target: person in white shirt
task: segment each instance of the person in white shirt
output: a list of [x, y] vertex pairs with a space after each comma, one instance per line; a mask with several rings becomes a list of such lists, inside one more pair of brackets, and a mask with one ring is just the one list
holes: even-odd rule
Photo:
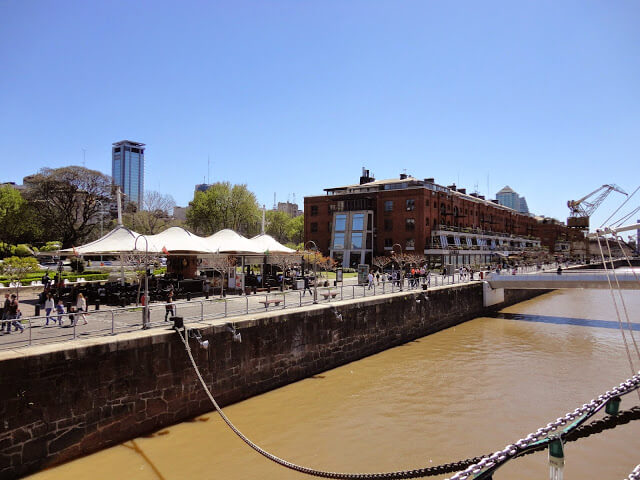
[[46, 325], [48, 326], [50, 320], [54, 323], [56, 323], [56, 319], [50, 316], [50, 315], [53, 310], [55, 306], [55, 303], [51, 293], [48, 293], [44, 304], [46, 319]]
[[[79, 293], [77, 297], [76, 308], [78, 315], [78, 316], [82, 316], [85, 325], [88, 323], [86, 319], [86, 316], [84, 312], [88, 311], [87, 310], [87, 305], [86, 300], [83, 295], [82, 293]], [[75, 323], [77, 324], [77, 318]]]

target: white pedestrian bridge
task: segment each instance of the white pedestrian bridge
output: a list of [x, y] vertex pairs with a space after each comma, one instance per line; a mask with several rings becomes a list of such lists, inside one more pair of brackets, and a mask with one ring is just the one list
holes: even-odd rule
[[514, 275], [504, 274], [490, 274], [487, 278], [487, 282], [492, 289], [568, 289], [572, 288], [593, 289], [608, 289], [612, 287], [618, 289], [640, 289], [640, 273], [619, 272], [600, 270], [563, 270], [561, 274], [553, 272], [529, 274], [518, 274]]

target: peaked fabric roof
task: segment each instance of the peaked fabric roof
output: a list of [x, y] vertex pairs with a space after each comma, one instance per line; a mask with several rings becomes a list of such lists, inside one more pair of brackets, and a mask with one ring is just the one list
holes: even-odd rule
[[[160, 253], [165, 249], [169, 252], [182, 252], [205, 253], [210, 253], [214, 252], [208, 243], [205, 239], [196, 235], [181, 227], [171, 227], [157, 234], [146, 236], [149, 243], [149, 251]], [[138, 240], [138, 248], [146, 246], [144, 240]]]
[[248, 239], [232, 230], [225, 229], [205, 238], [196, 235], [181, 227], [171, 227], [156, 235], [142, 235], [123, 226], [118, 226], [96, 241], [80, 246], [59, 251], [60, 253], [85, 255], [130, 253], [134, 252], [167, 253], [199, 253], [203, 254], [224, 253], [247, 254], [282, 253], [295, 253], [295, 251], [279, 243], [271, 236], [264, 234]]
[[252, 238], [250, 241], [253, 242], [256, 247], [260, 249], [260, 252], [279, 253], [293, 253], [296, 251], [283, 245], [277, 241], [271, 236], [267, 234], [261, 234]]
[[[97, 240], [81, 246], [75, 247], [75, 253], [81, 255], [107, 253], [133, 252], [136, 239], [139, 234], [123, 226], [118, 226]], [[62, 253], [74, 253], [74, 248], [70, 248], [59, 251]], [[144, 242], [138, 241], [138, 251], [142, 243], [142, 251], [144, 251]]]
[[223, 229], [208, 237], [204, 238], [212, 252], [221, 253], [238, 253], [242, 252], [249, 253], [263, 253], [252, 241], [230, 229]]

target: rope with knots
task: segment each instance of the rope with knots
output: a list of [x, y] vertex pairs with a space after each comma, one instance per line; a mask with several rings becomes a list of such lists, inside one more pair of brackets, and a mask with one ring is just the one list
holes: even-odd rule
[[[371, 480], [376, 479], [410, 479], [456, 472], [468, 467], [466, 471], [492, 458], [495, 454], [476, 457], [462, 461], [416, 469], [391, 472], [373, 473], [353, 473], [333, 472], [318, 470], [296, 464], [280, 458], [268, 452], [253, 442], [247, 437], [232, 423], [219, 406], [203, 378], [192, 354], [188, 341], [187, 327], [184, 327], [184, 337], [177, 328], [177, 333], [184, 345], [191, 363], [200, 382], [218, 414], [232, 431], [251, 448], [264, 457], [286, 468], [309, 475], [323, 478]], [[586, 426], [581, 424], [604, 405], [604, 402], [599, 408], [582, 418], [566, 429], [566, 441], [574, 441], [630, 421], [640, 419], [640, 408], [635, 407], [629, 411], [623, 412], [613, 418], [606, 417]], [[582, 409], [596, 402], [628, 393], [627, 388], [636, 389], [640, 386], [640, 372], [619, 386], [593, 400], [588, 404], [583, 405]], [[574, 419], [582, 414], [576, 414], [580, 407], [573, 412], [567, 414], [564, 419], [558, 419], [554, 424], [554, 429], [569, 422], [566, 418]], [[542, 439], [538, 444], [527, 449], [525, 454], [544, 449], [548, 446]], [[537, 431], [548, 431], [549, 425]], [[530, 434], [528, 438], [535, 434]]]

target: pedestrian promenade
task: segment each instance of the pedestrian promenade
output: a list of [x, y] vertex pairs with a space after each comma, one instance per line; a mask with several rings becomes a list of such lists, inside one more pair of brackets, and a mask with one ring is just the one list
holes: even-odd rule
[[[348, 279], [343, 285], [323, 287], [317, 286], [317, 296], [314, 303], [314, 287], [309, 291], [296, 290], [276, 291], [246, 295], [229, 295], [225, 297], [196, 298], [189, 301], [177, 301], [172, 303], [173, 311], [167, 314], [167, 303], [155, 302], [149, 306], [149, 321], [146, 328], [165, 328], [173, 324], [168, 320], [173, 316], [182, 317], [185, 323], [197, 322], [205, 320], [229, 319], [262, 312], [306, 307], [315, 304], [329, 304], [341, 301], [411, 291], [461, 284], [479, 280], [479, 273], [473, 281], [468, 276], [457, 273], [446, 275], [432, 273], [428, 278], [404, 278], [402, 282], [387, 280], [374, 281], [370, 289], [367, 284], [358, 284], [355, 278]], [[108, 335], [114, 336], [120, 333], [143, 329], [144, 307], [140, 306], [122, 308], [91, 310], [86, 314], [88, 324], [84, 326], [82, 318], [71, 321], [69, 313], [61, 316], [62, 326], [57, 323], [58, 315], [52, 313], [47, 326], [47, 318], [43, 316], [22, 317], [21, 321], [24, 328], [23, 332], [12, 330], [10, 334], [3, 333], [0, 337], [0, 350], [23, 348], [30, 346], [64, 342]], [[533, 267], [522, 267], [520, 273], [540, 271]]]

